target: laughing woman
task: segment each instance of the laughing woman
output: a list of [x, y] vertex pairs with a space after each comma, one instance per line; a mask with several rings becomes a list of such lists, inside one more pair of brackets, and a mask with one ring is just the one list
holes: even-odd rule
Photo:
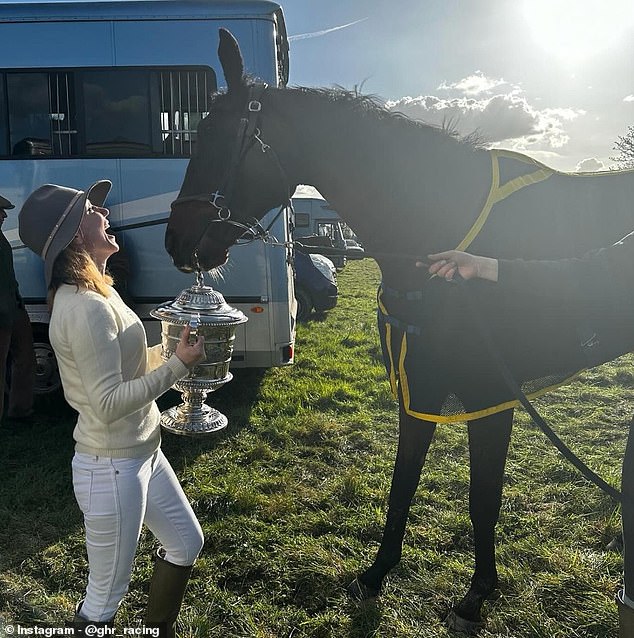
[[203, 546], [202, 530], [174, 472], [160, 448], [159, 411], [154, 400], [204, 358], [204, 345], [201, 337], [191, 346], [187, 327], [173, 356], [162, 363], [159, 346], [148, 349], [142, 321], [120, 299], [105, 268], [108, 257], [119, 249], [115, 239], [108, 231], [108, 209], [102, 206], [112, 184], [103, 179], [84, 191], [48, 184], [35, 190], [24, 204], [19, 217], [20, 239], [44, 260], [51, 315], [49, 331], [67, 401], [79, 414], [73, 434], [76, 444], [72, 465], [74, 493], [84, 518], [89, 569], [88, 583], [83, 601], [78, 605], [74, 623], [98, 622], [111, 624], [120, 602], [128, 590], [134, 558], [143, 522], [162, 544], [155, 563], [145, 620], [147, 624], [165, 624], [167, 636], [174, 636], [174, 628], [192, 566]]

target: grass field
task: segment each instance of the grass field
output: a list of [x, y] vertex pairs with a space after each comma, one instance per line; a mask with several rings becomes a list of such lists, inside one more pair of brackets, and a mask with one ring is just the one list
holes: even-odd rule
[[[234, 380], [213, 395], [211, 402], [229, 416], [230, 426], [223, 435], [196, 441], [165, 434], [163, 447], [178, 474], [205, 531], [206, 544], [195, 570], [181, 617], [181, 636], [224, 638], [358, 638], [436, 638], [450, 635], [441, 619], [467, 588], [473, 563], [468, 497], [466, 430], [462, 425], [439, 425], [410, 516], [402, 562], [387, 579], [383, 595], [376, 602], [357, 605], [347, 599], [344, 586], [373, 559], [380, 540], [397, 441], [397, 409], [384, 374], [375, 323], [374, 294], [379, 275], [373, 262], [351, 262], [340, 275], [340, 302], [335, 310], [298, 327], [296, 365], [264, 372], [237, 371]], [[487, 606], [488, 625], [482, 637], [544, 638], [611, 637], [617, 634], [613, 596], [619, 582], [622, 562], [619, 552], [605, 547], [619, 533], [619, 511], [615, 504], [577, 474], [518, 410], [506, 473], [503, 503], [497, 538], [502, 597]], [[58, 626], [71, 616], [87, 576], [80, 514], [73, 497], [70, 475], [73, 413], [59, 403], [42, 409], [34, 426], [22, 433], [0, 431], [0, 637], [3, 624]], [[634, 392], [632, 359], [626, 358], [592, 371], [536, 403], [566, 442], [600, 474], [617, 487]], [[155, 543], [149, 534], [143, 536], [130, 589], [118, 616], [120, 626], [134, 625], [142, 615]]]

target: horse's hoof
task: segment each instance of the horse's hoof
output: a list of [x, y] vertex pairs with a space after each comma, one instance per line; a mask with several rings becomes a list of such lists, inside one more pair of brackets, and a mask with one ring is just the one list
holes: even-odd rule
[[359, 578], [355, 578], [347, 587], [347, 593], [354, 601], [360, 602], [374, 599], [378, 597], [379, 591], [361, 582]]
[[484, 628], [485, 624], [483, 621], [474, 621], [463, 618], [457, 614], [454, 610], [451, 610], [444, 621], [447, 627], [451, 630], [463, 633], [469, 635], [476, 635]]

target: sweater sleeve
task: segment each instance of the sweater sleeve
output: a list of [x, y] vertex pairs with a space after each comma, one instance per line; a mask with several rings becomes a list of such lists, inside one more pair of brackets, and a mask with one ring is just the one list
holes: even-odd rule
[[634, 266], [634, 232], [610, 247], [592, 251], [580, 258], [573, 258], [551, 261], [499, 260], [498, 283], [504, 293], [513, 294], [513, 290], [525, 296], [528, 301], [556, 301], [564, 297], [573, 303], [579, 304], [588, 302], [614, 304], [625, 298], [634, 298], [634, 280], [631, 276]]
[[89, 401], [97, 417], [104, 422], [114, 422], [144, 407], [170, 388], [173, 383], [187, 374], [188, 368], [174, 355], [162, 365], [152, 371], [130, 380], [124, 380], [122, 373], [121, 351], [118, 339], [118, 327], [115, 317], [105, 301], [93, 296], [86, 296], [81, 303], [73, 305], [72, 311], [67, 314], [68, 337], [72, 355]]

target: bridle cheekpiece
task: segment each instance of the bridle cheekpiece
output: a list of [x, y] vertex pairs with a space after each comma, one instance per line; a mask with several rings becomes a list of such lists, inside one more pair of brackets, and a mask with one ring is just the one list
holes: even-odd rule
[[[172, 207], [183, 203], [196, 201], [209, 206], [211, 215], [195, 246], [192, 255], [194, 264], [198, 266], [198, 249], [202, 240], [212, 223], [224, 223], [245, 231], [236, 240], [233, 244], [246, 244], [258, 239], [272, 243], [278, 243], [268, 232], [284, 209], [292, 206], [289, 180], [285, 171], [272, 147], [262, 140], [260, 127], [262, 116], [262, 97], [267, 88], [267, 84], [257, 84], [249, 86], [249, 94], [244, 113], [240, 120], [238, 129], [221, 188], [210, 194], [201, 194], [179, 197], [172, 203]], [[265, 229], [256, 218], [246, 223], [231, 218], [231, 205], [240, 166], [251, 149], [256, 145], [266, 154], [273, 159], [286, 186], [287, 200], [283, 203], [273, 221]]]

